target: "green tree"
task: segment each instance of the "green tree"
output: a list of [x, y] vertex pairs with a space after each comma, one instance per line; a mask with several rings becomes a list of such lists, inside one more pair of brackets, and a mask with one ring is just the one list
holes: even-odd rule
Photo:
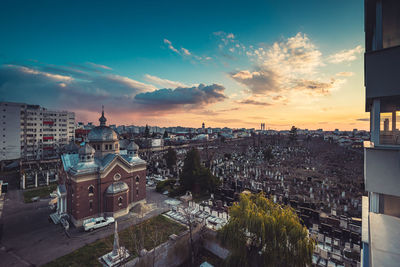
[[290, 131], [289, 132], [289, 138], [290, 142], [295, 143], [297, 142], [297, 128], [294, 126], [292, 126]]
[[217, 185], [219, 185], [219, 180], [211, 173], [209, 169], [201, 165], [199, 153], [196, 148], [192, 148], [192, 149], [188, 151], [184, 161], [184, 164], [180, 178], [181, 191], [189, 190], [194, 193], [198, 193], [213, 192]]
[[242, 193], [240, 197], [240, 202], [232, 206], [229, 212], [230, 218], [228, 222], [218, 233], [218, 237], [222, 242], [222, 244], [230, 249], [231, 253], [227, 261], [228, 266], [310, 266], [314, 247], [314, 240], [309, 237], [306, 227], [302, 226], [296, 213], [290, 206], [281, 206], [266, 198], [263, 193], [256, 194]]
[[200, 160], [200, 156], [197, 150], [198, 149], [193, 148], [192, 149], [188, 151], [184, 160], [184, 164], [180, 178], [180, 183], [181, 187], [185, 190], [193, 190], [194, 188], [196, 178], [198, 175], [200, 171], [201, 167]]
[[164, 158], [166, 161], [167, 167], [171, 170], [172, 170], [174, 165], [176, 165], [177, 157], [176, 151], [173, 148], [169, 147], [167, 152], [164, 156]]

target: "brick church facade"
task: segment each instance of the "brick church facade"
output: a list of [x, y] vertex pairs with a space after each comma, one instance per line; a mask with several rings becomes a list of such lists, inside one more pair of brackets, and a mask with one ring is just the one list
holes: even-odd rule
[[127, 214], [131, 208], [146, 198], [146, 162], [138, 157], [138, 151], [139, 147], [132, 141], [127, 148], [126, 153], [119, 150], [119, 143], [117, 133], [106, 125], [106, 119], [103, 112], [100, 120], [100, 126], [93, 128], [88, 135], [88, 141], [79, 149], [78, 153], [66, 153], [62, 155], [63, 170], [62, 173], [62, 179], [65, 185], [66, 197], [64, 210], [69, 216], [75, 226], [80, 226], [85, 219], [93, 217], [104, 216], [108, 217], [111, 216], [115, 218]]

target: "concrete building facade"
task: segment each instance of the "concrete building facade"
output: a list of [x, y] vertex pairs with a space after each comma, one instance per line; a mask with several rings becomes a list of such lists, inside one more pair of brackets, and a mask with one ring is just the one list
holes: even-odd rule
[[400, 133], [398, 126], [400, 111], [400, 2], [396, 0], [365, 0], [365, 34], [366, 38], [365, 65], [366, 111], [370, 113], [370, 120], [371, 142], [364, 142], [364, 170], [365, 188], [368, 193], [368, 197], [363, 199], [362, 242], [363, 246], [362, 259], [362, 266], [399, 266], [400, 257]]
[[47, 158], [56, 157], [61, 147], [67, 144], [74, 139], [75, 131], [75, 115], [73, 112], [48, 110], [38, 105], [31, 105], [23, 103], [0, 102], [0, 135], [1, 139], [0, 146], [0, 161], [5, 160], [12, 160], [16, 159], [33, 160]]

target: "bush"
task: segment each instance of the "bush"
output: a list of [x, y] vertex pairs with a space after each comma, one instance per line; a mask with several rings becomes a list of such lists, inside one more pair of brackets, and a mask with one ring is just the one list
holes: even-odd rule
[[176, 181], [171, 179], [163, 181], [157, 183], [156, 190], [156, 192], [162, 193], [163, 192], [166, 190], [168, 190], [172, 189], [172, 188]]

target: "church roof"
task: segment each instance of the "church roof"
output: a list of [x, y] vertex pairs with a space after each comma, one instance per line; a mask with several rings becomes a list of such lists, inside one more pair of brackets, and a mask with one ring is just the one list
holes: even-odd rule
[[101, 141], [99, 142], [106, 141], [116, 141], [118, 140], [118, 136], [116, 132], [112, 129], [111, 128], [106, 126], [106, 122], [107, 120], [104, 115], [104, 107], [103, 105], [102, 111], [102, 115], [99, 119], [101, 125], [94, 128], [89, 132], [88, 137], [89, 141]]
[[67, 153], [77, 153], [79, 149], [79, 146], [74, 143], [74, 141], [69, 141], [71, 142], [63, 147], [63, 151]]
[[79, 149], [78, 154], [83, 155], [91, 154], [95, 153], [95, 149], [92, 147], [87, 143]]
[[116, 132], [112, 129], [110, 127], [104, 126], [97, 126], [90, 131], [88, 135], [89, 142], [96, 141], [94, 142], [109, 141], [116, 141], [118, 140], [118, 136]]
[[96, 157], [95, 156], [94, 161], [88, 162], [79, 162], [79, 154], [65, 154], [61, 156], [62, 161], [65, 171], [74, 174], [94, 173], [98, 171], [102, 171], [108, 167], [114, 159], [118, 157], [121, 160], [132, 167], [138, 165], [146, 164], [146, 162], [138, 157], [131, 157], [127, 155], [123, 155], [110, 153], [101, 159]]
[[130, 142], [126, 149], [127, 150], [131, 150], [135, 151], [139, 150], [139, 146], [133, 141], [131, 142]]

